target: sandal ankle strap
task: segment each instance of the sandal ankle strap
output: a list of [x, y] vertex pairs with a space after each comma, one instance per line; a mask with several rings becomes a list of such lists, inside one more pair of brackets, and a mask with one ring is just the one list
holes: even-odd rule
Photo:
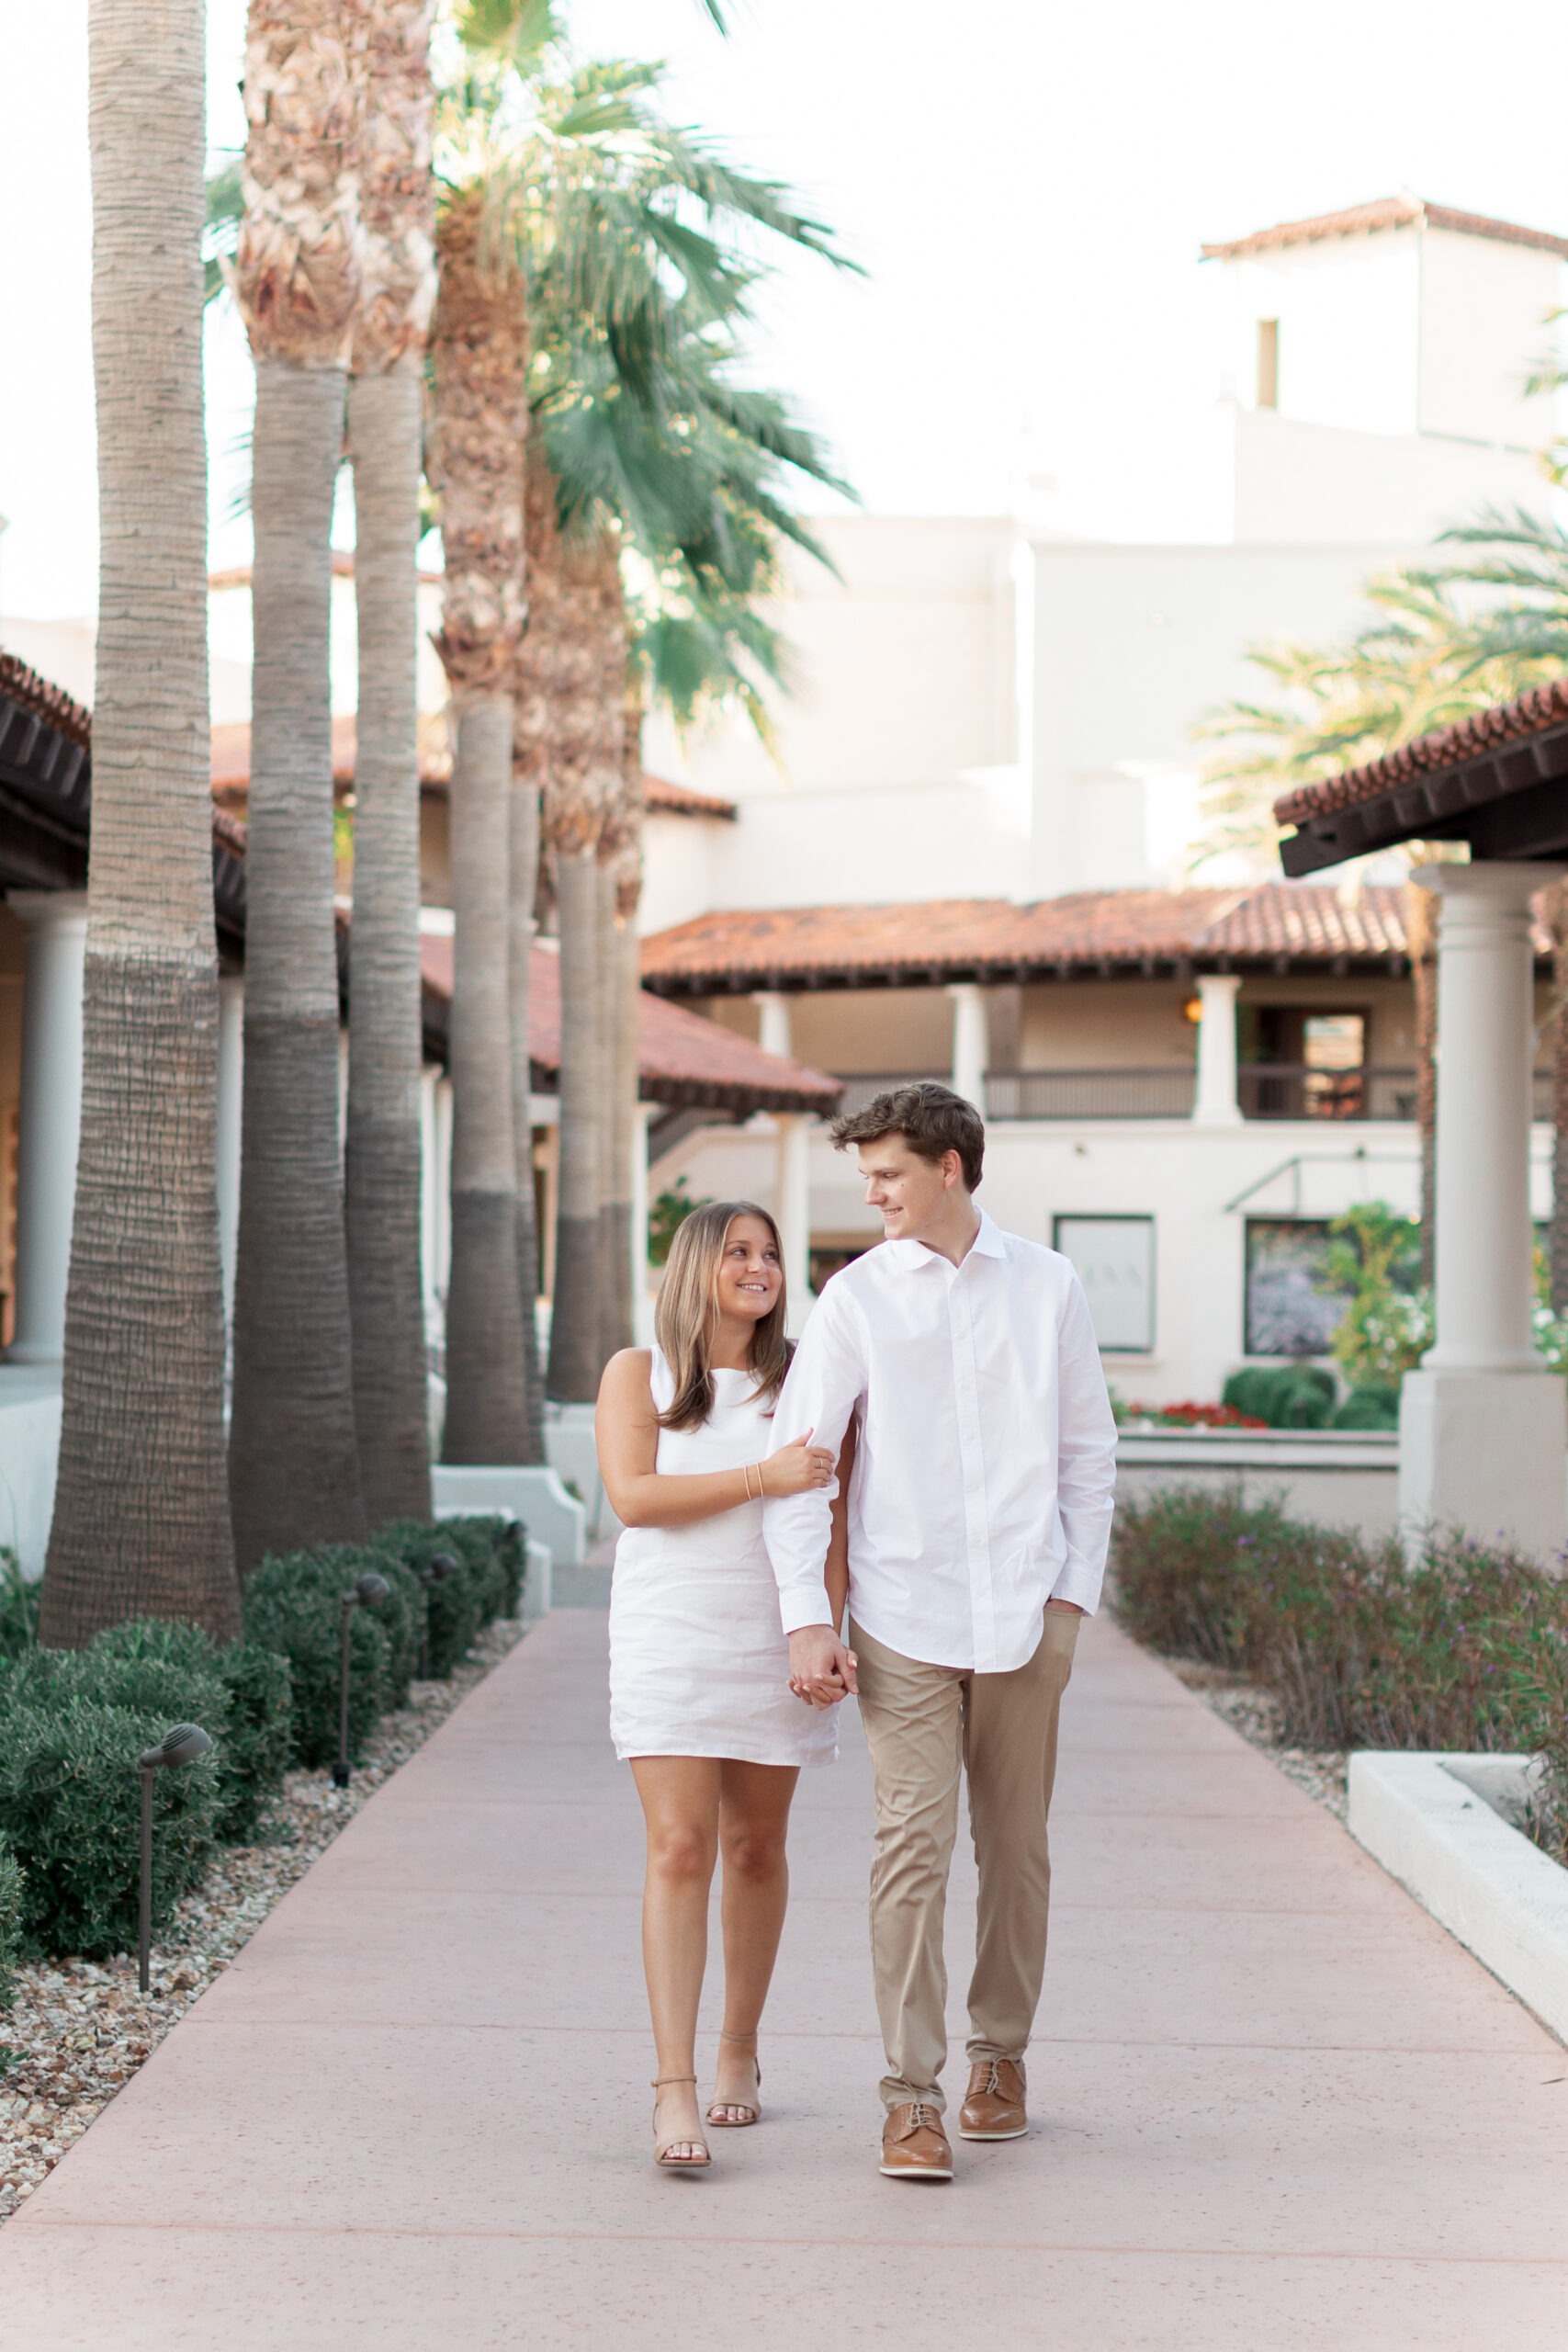
[[694, 2084], [699, 2078], [694, 2075], [669, 2077], [650, 2078], [650, 2086], [656, 2089], [671, 2084], [690, 2083]]

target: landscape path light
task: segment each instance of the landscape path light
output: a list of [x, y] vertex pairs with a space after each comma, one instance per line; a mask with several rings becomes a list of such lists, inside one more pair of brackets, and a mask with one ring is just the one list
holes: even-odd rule
[[349, 1736], [350, 1658], [352, 1613], [360, 1606], [375, 1606], [384, 1600], [390, 1589], [388, 1580], [373, 1571], [361, 1575], [354, 1587], [341, 1596], [340, 1736], [338, 1757], [333, 1767], [333, 1780], [340, 1787], [347, 1787], [350, 1777], [348, 1755]]
[[139, 1985], [142, 1995], [150, 1991], [152, 1800], [154, 1774], [159, 1768], [186, 1765], [210, 1749], [213, 1741], [201, 1726], [181, 1723], [171, 1728], [160, 1743], [141, 1753], [140, 1929], [139, 1949]]
[[433, 1585], [458, 1570], [460, 1564], [455, 1555], [445, 1552], [434, 1555], [421, 1567], [419, 1573], [424, 1590], [424, 1604], [421, 1652], [420, 1679], [428, 1681], [431, 1678], [430, 1625], [430, 1598]]

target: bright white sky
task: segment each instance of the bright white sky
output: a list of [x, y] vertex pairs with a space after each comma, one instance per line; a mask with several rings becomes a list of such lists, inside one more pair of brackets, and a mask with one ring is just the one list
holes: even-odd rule
[[[1178, 524], [1163, 423], [1210, 399], [1199, 243], [1408, 187], [1444, 203], [1561, 231], [1568, 226], [1568, 168], [1561, 132], [1560, 8], [1550, 1], [1322, 0], [1311, 11], [1260, 7], [1256, 0], [1123, 0], [1113, 8], [1061, 0], [992, 0], [965, 11], [919, 0], [739, 0], [731, 40], [720, 40], [695, 0], [565, 0], [580, 52], [668, 57], [670, 111], [719, 138], [739, 161], [793, 180], [870, 273], [868, 283], [795, 265], [766, 301], [755, 366], [828, 435], [868, 506], [881, 512], [996, 512], [1010, 505], [1026, 478], [1120, 467], [1128, 491], [1109, 529], [1160, 535]], [[90, 208], [85, 126], [85, 0], [6, 1], [0, 10], [0, 612], [39, 618], [87, 614], [95, 603], [96, 559], [89, 322]], [[244, 560], [247, 526], [230, 518], [250, 389], [243, 336], [231, 318], [209, 336], [215, 563]], [[243, 0], [210, 0], [211, 139], [237, 144]]]

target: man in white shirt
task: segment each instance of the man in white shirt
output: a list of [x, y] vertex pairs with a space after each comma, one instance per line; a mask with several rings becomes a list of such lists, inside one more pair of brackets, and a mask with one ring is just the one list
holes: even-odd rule
[[877, 1825], [871, 1896], [874, 1977], [887, 2059], [881, 2171], [896, 2177], [952, 2178], [939, 2076], [947, 2056], [942, 1923], [963, 1766], [980, 1875], [976, 1956], [969, 1994], [971, 2073], [959, 2131], [970, 2139], [1020, 2138], [1027, 2129], [1023, 2062], [1043, 1978], [1050, 1877], [1047, 1829], [1061, 1697], [1069, 1678], [1078, 1623], [1098, 1603], [1112, 1510], [1115, 1430], [1088, 1306], [1072, 1266], [1059, 1254], [1000, 1231], [972, 1200], [983, 1170], [984, 1125], [976, 1110], [945, 1087], [923, 1081], [885, 1094], [830, 1130], [839, 1148], [855, 1145], [868, 1204], [882, 1211], [886, 1239], [828, 1283], [801, 1339], [774, 1417], [774, 1449], [803, 1430], [837, 1453], [852, 1420], [858, 1432], [848, 1500], [850, 1645], [836, 1634], [824, 1580], [832, 1488], [767, 1502], [763, 1518], [797, 1694], [821, 1706], [857, 1690], [874, 1769]]

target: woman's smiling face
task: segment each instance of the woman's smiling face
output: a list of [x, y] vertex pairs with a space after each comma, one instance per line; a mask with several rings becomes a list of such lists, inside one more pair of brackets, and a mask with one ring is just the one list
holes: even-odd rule
[[727, 1231], [717, 1275], [717, 1299], [721, 1313], [759, 1322], [772, 1311], [782, 1290], [784, 1278], [776, 1243], [767, 1225], [758, 1216], [744, 1215], [733, 1218]]

